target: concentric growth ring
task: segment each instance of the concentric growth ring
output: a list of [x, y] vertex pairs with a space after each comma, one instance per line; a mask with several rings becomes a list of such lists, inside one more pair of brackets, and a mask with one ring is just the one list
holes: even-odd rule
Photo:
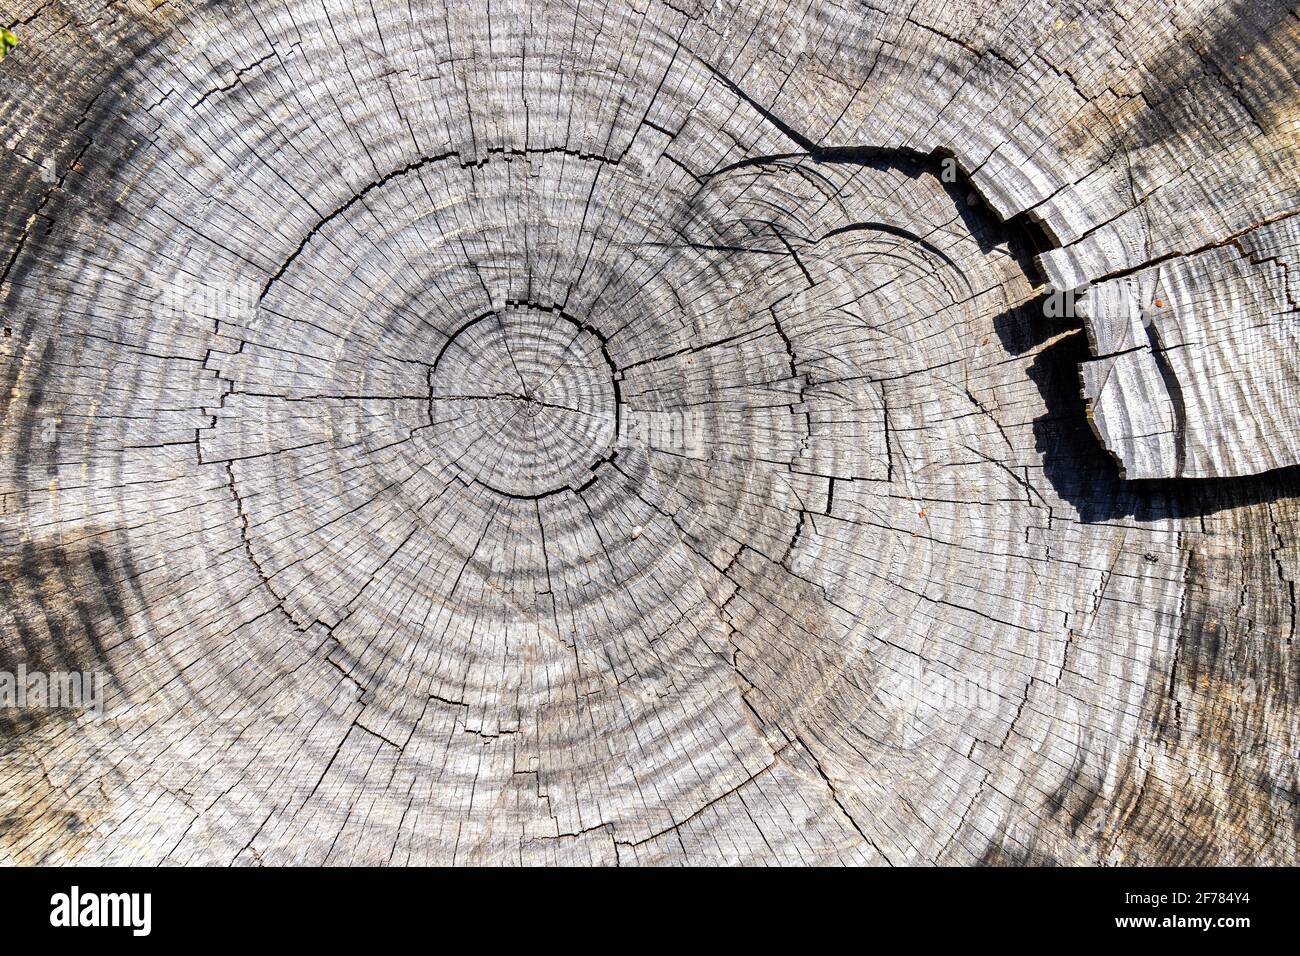
[[612, 456], [620, 422], [617, 374], [596, 331], [559, 311], [517, 306], [472, 320], [450, 337], [429, 371], [433, 447], [463, 475], [500, 494], [524, 498], [543, 497], [566, 487], [577, 491], [594, 480], [597, 468]]

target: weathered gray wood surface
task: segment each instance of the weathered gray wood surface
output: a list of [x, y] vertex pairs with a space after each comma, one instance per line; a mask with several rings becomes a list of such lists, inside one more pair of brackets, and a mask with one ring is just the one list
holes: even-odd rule
[[[0, 861], [160, 863], [1297, 862], [1297, 473], [1300, 439], [1296, 366], [1298, 16], [1274, 4], [914, 3], [474, 2], [29, 3], [0, 2], [20, 46], [0, 64], [0, 666], [111, 672], [104, 719], [68, 711], [0, 713]], [[1075, 289], [1078, 319], [1045, 319], [1044, 298]]]

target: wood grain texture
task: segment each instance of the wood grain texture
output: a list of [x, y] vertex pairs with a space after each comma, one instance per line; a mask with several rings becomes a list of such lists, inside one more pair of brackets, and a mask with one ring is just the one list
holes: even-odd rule
[[[0, 64], [0, 669], [97, 670], [110, 676], [104, 718], [68, 710], [0, 712], [0, 861], [178, 864], [1296, 863], [1300, 833], [1295, 590], [1300, 551], [1296, 273], [1300, 242], [1296, 77], [1300, 16], [1273, 3], [823, 3], [258, 0], [236, 3], [0, 1], [0, 18], [22, 41]], [[1067, 292], [1075, 314], [1057, 319], [1044, 305]]]

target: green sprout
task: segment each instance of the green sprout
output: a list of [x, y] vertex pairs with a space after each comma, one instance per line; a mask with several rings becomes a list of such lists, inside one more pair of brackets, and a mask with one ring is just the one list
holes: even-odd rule
[[10, 50], [14, 48], [18, 45], [19, 41], [17, 36], [7, 28], [0, 27], [0, 60], [3, 60]]

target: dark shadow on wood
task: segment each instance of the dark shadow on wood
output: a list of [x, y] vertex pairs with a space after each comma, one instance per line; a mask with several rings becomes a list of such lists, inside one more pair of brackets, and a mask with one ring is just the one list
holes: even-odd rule
[[[1151, 521], [1205, 517], [1227, 510], [1300, 495], [1300, 466], [1291, 466], [1256, 475], [1216, 479], [1196, 478], [1127, 480], [1121, 477], [1117, 462], [1102, 446], [1089, 425], [1077, 366], [1091, 357], [1083, 331], [1063, 338], [1039, 353], [1028, 372], [1038, 386], [1048, 410], [1034, 422], [1035, 448], [1042, 455], [1043, 473], [1059, 496], [1077, 509], [1082, 520], [1090, 523], [1129, 519]], [[1032, 339], [1032, 333], [1011, 331], [1007, 334]]]

